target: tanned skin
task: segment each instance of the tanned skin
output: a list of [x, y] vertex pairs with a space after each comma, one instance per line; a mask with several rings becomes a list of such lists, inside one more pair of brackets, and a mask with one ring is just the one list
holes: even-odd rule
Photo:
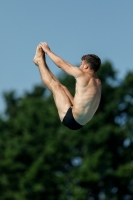
[[[51, 51], [47, 43], [45, 42], [41, 42], [37, 47], [35, 56], [33, 60], [35, 64], [39, 67], [40, 73], [42, 80], [45, 85], [53, 94], [54, 99], [59, 115], [61, 121], [63, 121], [63, 119], [66, 114], [66, 113], [71, 106], [74, 119], [81, 125], [84, 125], [91, 120], [95, 113], [99, 105], [101, 96], [101, 83], [98, 77], [97, 76], [95, 71], [91, 70], [91, 69], [88, 63], [84, 60], [81, 61], [81, 64], [79, 68], [72, 65], [61, 58]], [[65, 72], [70, 75], [74, 77], [76, 81], [75, 93], [74, 98], [71, 94], [68, 89], [59, 82], [49, 69], [46, 63], [45, 56], [46, 53], [52, 61], [60, 68]]]

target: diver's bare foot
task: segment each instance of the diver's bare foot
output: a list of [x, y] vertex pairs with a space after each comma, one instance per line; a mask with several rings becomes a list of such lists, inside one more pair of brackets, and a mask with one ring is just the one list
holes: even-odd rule
[[44, 53], [40, 45], [38, 45], [36, 49], [36, 51], [35, 55], [33, 59], [33, 62], [38, 66], [39, 61], [42, 61], [44, 57]]

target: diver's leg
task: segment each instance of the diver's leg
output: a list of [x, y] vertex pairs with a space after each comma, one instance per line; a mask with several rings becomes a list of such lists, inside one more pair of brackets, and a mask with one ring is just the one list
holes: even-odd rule
[[73, 106], [73, 105], [68, 95], [68, 91], [65, 88], [65, 86], [62, 86], [59, 81], [57, 81], [54, 79], [46, 66], [45, 62], [44, 62], [42, 49], [38, 45], [36, 52], [36, 54], [33, 60], [36, 65], [38, 65], [41, 77], [43, 82], [48, 89], [50, 89], [53, 94], [54, 99], [59, 115], [61, 121], [62, 121], [68, 109]]

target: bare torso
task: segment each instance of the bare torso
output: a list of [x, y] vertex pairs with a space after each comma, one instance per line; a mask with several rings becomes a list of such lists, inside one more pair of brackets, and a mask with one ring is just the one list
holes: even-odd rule
[[101, 96], [101, 83], [99, 79], [95, 76], [90, 75], [89, 73], [85, 73], [84, 76], [82, 76], [76, 79], [76, 88], [73, 105], [73, 115], [75, 119], [79, 124], [84, 125], [91, 120], [91, 119], [95, 113], [99, 105]]
[[[46, 42], [41, 42], [38, 46], [36, 52], [36, 54], [34, 58], [34, 62], [39, 68], [41, 75], [43, 81], [46, 86], [52, 91], [56, 106], [58, 110], [59, 116], [61, 120], [62, 121], [67, 112], [71, 105], [74, 118], [79, 124], [84, 125], [91, 120], [91, 119], [95, 113], [99, 105], [101, 96], [101, 84], [100, 80], [96, 77], [95, 72], [91, 69], [89, 64], [84, 60], [82, 60], [81, 64], [82, 65], [78, 68], [66, 62], [51, 51], [49, 47]], [[47, 54], [56, 65], [68, 74], [76, 78], [76, 89], [74, 99], [72, 96], [68, 90], [69, 89], [66, 90], [64, 86], [63, 87], [50, 71], [44, 59], [44, 52]]]

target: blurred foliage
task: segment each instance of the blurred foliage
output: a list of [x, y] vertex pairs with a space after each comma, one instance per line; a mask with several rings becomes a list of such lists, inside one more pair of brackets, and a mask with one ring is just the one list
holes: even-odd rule
[[[6, 104], [5, 115], [0, 117], [0, 200], [90, 200], [129, 200], [133, 199], [133, 72], [128, 73], [125, 78], [121, 82], [117, 79], [117, 75], [110, 62], [104, 62], [98, 74], [102, 82], [102, 93], [101, 102], [98, 110], [92, 120], [80, 130], [76, 131], [72, 131], [63, 126], [59, 119], [57, 111], [51, 93], [48, 97], [46, 88], [43, 86], [35, 86], [31, 92], [27, 92], [20, 97], [17, 97], [14, 91], [8, 93], [4, 92], [4, 97]], [[74, 94], [75, 81], [73, 77], [61, 73], [60, 78], [61, 83], [68, 87], [72, 94]]]

